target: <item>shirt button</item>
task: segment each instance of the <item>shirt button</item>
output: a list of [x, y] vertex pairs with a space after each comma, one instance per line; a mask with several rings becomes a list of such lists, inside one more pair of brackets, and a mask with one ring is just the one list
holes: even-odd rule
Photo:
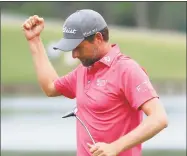
[[88, 85], [91, 81], [89, 80], [87, 81]]

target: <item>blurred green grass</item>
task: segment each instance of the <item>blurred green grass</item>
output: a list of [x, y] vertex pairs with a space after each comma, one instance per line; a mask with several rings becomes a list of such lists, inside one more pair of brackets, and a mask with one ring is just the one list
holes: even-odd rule
[[[36, 152], [20, 151], [1, 151], [1, 156], [74, 156], [76, 155], [75, 152], [45, 152], [47, 151], [43, 152], [38, 152], [34, 151]], [[186, 151], [182, 150], [144, 150], [142, 156], [186, 156]]]
[[[112, 29], [110, 34], [111, 38], [110, 43], [117, 43], [120, 47], [122, 52], [134, 59], [144, 67], [145, 67], [149, 75], [152, 80], [160, 80], [177, 79], [181, 80], [186, 78], [186, 71], [185, 67], [186, 61], [186, 47], [185, 36], [181, 39], [175, 38], [175, 36], [172, 36], [164, 38], [164, 35], [160, 36], [156, 35], [149, 36], [136, 34], [122, 30], [121, 31]], [[26, 41], [22, 32], [21, 27], [4, 25], [2, 23], [1, 32], [1, 84], [33, 84], [37, 83], [36, 75], [35, 73], [31, 55], [29, 51], [28, 43]], [[55, 26], [50, 28], [48, 27], [43, 31], [42, 36], [43, 41], [45, 46], [51, 42], [58, 41], [62, 36], [61, 30], [61, 26], [57, 27]], [[72, 68], [66, 66], [63, 61], [63, 52], [60, 59], [56, 62], [52, 62], [59, 75], [63, 75], [69, 72]]]

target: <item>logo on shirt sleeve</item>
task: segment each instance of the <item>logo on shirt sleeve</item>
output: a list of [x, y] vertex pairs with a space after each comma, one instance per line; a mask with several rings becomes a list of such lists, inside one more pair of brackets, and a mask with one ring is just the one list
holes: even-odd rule
[[145, 81], [144, 82], [137, 86], [136, 88], [138, 92], [145, 92], [151, 89], [151, 87], [149, 83], [150, 82]]

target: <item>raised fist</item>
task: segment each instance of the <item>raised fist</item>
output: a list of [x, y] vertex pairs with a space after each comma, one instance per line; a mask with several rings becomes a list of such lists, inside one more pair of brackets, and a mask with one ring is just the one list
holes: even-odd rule
[[25, 36], [27, 40], [31, 40], [35, 38], [40, 36], [40, 34], [44, 28], [44, 19], [39, 17], [40, 16], [35, 15], [30, 17], [23, 23], [22, 27], [25, 35]]

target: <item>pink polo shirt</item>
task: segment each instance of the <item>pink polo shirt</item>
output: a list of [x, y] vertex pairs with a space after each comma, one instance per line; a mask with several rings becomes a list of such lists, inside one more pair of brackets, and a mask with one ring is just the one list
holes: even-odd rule
[[[76, 98], [76, 101], [78, 110], [77, 114], [82, 120], [88, 128], [93, 137], [96, 142], [101, 142], [110, 143], [118, 139], [126, 134], [132, 130], [140, 124], [143, 116], [142, 111], [138, 109], [142, 104], [151, 99], [158, 96], [151, 84], [149, 79], [146, 73], [142, 69], [135, 61], [121, 53], [119, 47], [116, 45], [112, 45], [112, 50], [107, 53], [102, 59], [97, 62], [91, 67], [87, 68], [80, 64], [77, 68], [67, 75], [60, 78], [55, 81], [55, 86], [58, 91], [63, 95], [69, 98]], [[83, 126], [77, 121], [76, 125], [77, 129], [77, 156], [89, 156], [91, 155], [87, 146], [87, 142], [92, 144], [91, 139], [90, 139]], [[130, 149], [119, 154], [119, 156], [141, 156], [141, 145], [138, 145]]]

